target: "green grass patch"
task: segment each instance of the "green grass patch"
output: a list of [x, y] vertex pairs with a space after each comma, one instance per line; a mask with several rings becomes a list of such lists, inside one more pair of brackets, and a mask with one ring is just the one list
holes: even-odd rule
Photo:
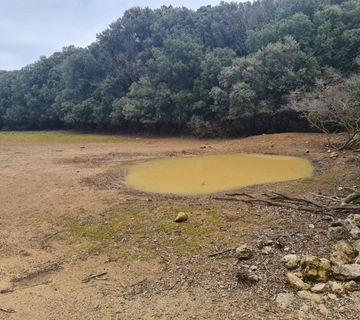
[[10, 131], [8, 132], [0, 132], [0, 142], [50, 142], [79, 143], [102, 142], [116, 142], [130, 140], [135, 140], [137, 139], [125, 136], [118, 135], [102, 134], [85, 133], [66, 131]]
[[[80, 244], [82, 248], [90, 254], [95, 253], [115, 255], [124, 260], [139, 259], [159, 259], [159, 253], [163, 251], [177, 255], [190, 255], [213, 246], [214, 238], [221, 245], [226, 246], [230, 243], [240, 242], [244, 235], [257, 228], [258, 223], [254, 224], [249, 223], [254, 216], [250, 215], [248, 221], [227, 221], [222, 217], [232, 212], [225, 212], [221, 214], [213, 208], [185, 208], [180, 204], [179, 206], [163, 202], [145, 206], [134, 207], [130, 210], [124, 205], [114, 208], [107, 212], [106, 221], [102, 222], [75, 224], [70, 227], [73, 243]], [[190, 219], [184, 223], [176, 223], [172, 221], [179, 211], [187, 211]]]

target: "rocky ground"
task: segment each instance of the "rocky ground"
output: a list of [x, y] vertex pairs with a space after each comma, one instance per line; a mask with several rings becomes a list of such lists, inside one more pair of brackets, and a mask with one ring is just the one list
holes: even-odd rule
[[119, 138], [77, 137], [73, 139], [51, 138], [8, 137], [0, 133], [0, 319], [358, 319], [360, 310], [358, 239], [358, 213], [305, 211], [294, 208], [216, 199], [227, 198], [225, 194], [191, 197], [147, 194], [127, 189], [122, 183], [128, 164], [134, 161], [162, 157], [233, 152], [279, 154], [305, 157], [313, 162], [316, 175], [309, 179], [252, 187], [240, 191], [260, 199], [263, 193], [275, 192], [313, 200], [313, 193], [343, 198], [346, 188], [360, 185], [359, 153], [332, 153], [324, 148], [325, 137], [317, 134], [279, 134], [229, 140], [201, 140], [185, 138], [163, 138], [125, 137]]

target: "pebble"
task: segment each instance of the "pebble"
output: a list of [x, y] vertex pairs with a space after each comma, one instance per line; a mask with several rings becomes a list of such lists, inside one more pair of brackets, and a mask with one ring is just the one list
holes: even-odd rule
[[188, 214], [184, 212], [179, 212], [174, 221], [174, 222], [178, 223], [185, 222], [188, 220]]

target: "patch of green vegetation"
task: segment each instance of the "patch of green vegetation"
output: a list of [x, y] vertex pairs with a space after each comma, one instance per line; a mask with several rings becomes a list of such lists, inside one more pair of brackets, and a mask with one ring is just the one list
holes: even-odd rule
[[0, 141], [3, 142], [57, 142], [72, 143], [70, 142], [79, 143], [102, 142], [114, 142], [125, 141], [132, 138], [129, 137], [117, 135], [100, 134], [60, 131], [13, 131], [9, 132], [0, 132]]
[[178, 225], [175, 223], [163, 223], [158, 226], [157, 230], [161, 232], [161, 231], [167, 233], [171, 233], [177, 230], [178, 230]]
[[[159, 259], [159, 251], [169, 251], [177, 255], [186, 255], [208, 249], [214, 239], [225, 246], [229, 243], [239, 242], [249, 233], [258, 227], [261, 223], [252, 223], [254, 216], [249, 214], [249, 219], [238, 221], [227, 221], [221, 216], [231, 212], [224, 211], [223, 215], [213, 208], [187, 208], [171, 203], [160, 202], [160, 203], [149, 204], [145, 207], [136, 205], [129, 208], [127, 204], [116, 207], [107, 212], [106, 222], [96, 222], [70, 226], [71, 233], [76, 242], [81, 244], [83, 249], [90, 254], [95, 253], [114, 255], [123, 260], [138, 260]], [[179, 211], [185, 211], [189, 213], [189, 220], [184, 223], [171, 222]]]

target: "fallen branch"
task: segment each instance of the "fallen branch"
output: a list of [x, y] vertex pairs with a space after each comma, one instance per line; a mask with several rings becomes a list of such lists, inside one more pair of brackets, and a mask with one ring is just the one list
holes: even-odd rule
[[[87, 283], [91, 281], [89, 280], [96, 279], [105, 275], [107, 275], [107, 272], [101, 272], [103, 273], [95, 274], [91, 274], [82, 280], [83, 283]], [[102, 280], [104, 280], [103, 278]]]
[[232, 247], [234, 248], [229, 248], [222, 251], [213, 253], [208, 255], [208, 257], [213, 257], [221, 255], [235, 250], [237, 248]]
[[15, 313], [16, 311], [14, 309], [10, 308], [0, 307], [0, 311], [7, 313]]
[[[214, 197], [215, 200], [228, 201], [237, 201], [249, 204], [261, 204], [271, 206], [282, 207], [290, 209], [310, 212], [315, 213], [325, 213], [330, 216], [332, 213], [360, 211], [360, 204], [357, 203], [360, 199], [360, 192], [350, 189], [352, 193], [344, 198], [342, 198], [335, 196], [326, 196], [319, 194], [311, 194], [314, 196], [321, 199], [328, 200], [326, 204], [316, 201], [304, 198], [294, 197], [275, 192], [271, 192], [270, 194], [265, 193], [263, 198], [256, 198], [245, 193], [231, 193], [225, 194], [229, 197]], [[245, 199], [241, 198], [241, 196], [247, 197]], [[330, 200], [333, 204], [328, 204]]]

